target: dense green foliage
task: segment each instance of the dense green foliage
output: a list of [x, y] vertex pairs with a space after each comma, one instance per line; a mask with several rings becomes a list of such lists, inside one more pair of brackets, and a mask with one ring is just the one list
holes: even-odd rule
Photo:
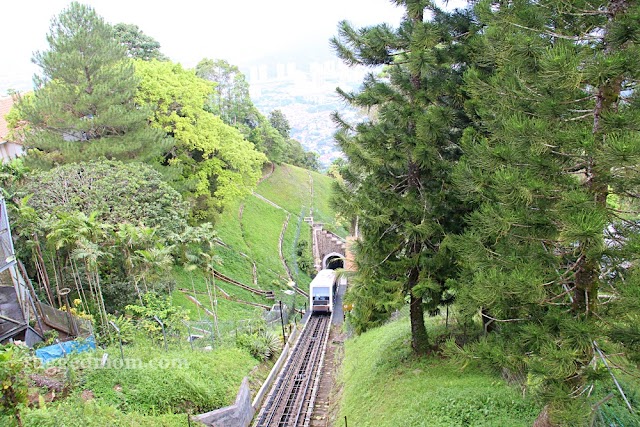
[[95, 212], [98, 219], [113, 226], [126, 223], [158, 228], [158, 232], [165, 236], [182, 231], [186, 227], [187, 207], [180, 195], [167, 184], [159, 173], [144, 164], [127, 164], [115, 161], [95, 161], [67, 165], [44, 172], [33, 173], [26, 177], [19, 190], [21, 194], [28, 195], [27, 204], [35, 209], [37, 215], [42, 218], [78, 211], [88, 216]]
[[124, 46], [128, 57], [135, 59], [148, 60], [156, 59], [161, 60], [167, 60], [168, 58], [160, 52], [160, 43], [151, 37], [143, 33], [137, 25], [131, 24], [119, 23], [114, 26], [114, 36], [119, 43]]
[[27, 397], [28, 385], [26, 378], [23, 373], [27, 363], [26, 349], [16, 346], [9, 345], [0, 347], [0, 419], [4, 418], [11, 421], [15, 421], [19, 427], [23, 425], [21, 413], [25, 408], [28, 401]]
[[216, 60], [205, 58], [199, 62], [196, 68], [196, 75], [215, 84], [215, 88], [208, 100], [205, 109], [219, 116], [225, 123], [238, 129], [246, 139], [253, 143], [258, 150], [266, 154], [270, 161], [278, 163], [284, 162], [317, 170], [317, 153], [305, 152], [300, 143], [289, 137], [290, 126], [284, 114], [279, 110], [271, 111], [268, 119], [257, 110], [249, 96], [249, 87], [245, 77], [236, 66], [230, 64], [224, 60]]
[[147, 126], [145, 111], [134, 103], [137, 84], [132, 62], [128, 59], [122, 46], [114, 39], [113, 30], [92, 8], [74, 2], [56, 18], [52, 22], [48, 38], [49, 50], [35, 53], [33, 62], [41, 68], [41, 74], [35, 77], [36, 86], [34, 95], [23, 99], [18, 105], [21, 117], [29, 124], [24, 128], [24, 143], [26, 147], [38, 149], [27, 158], [36, 164], [51, 165], [94, 159], [103, 156], [114, 159], [150, 158], [162, 151], [161, 134]]
[[[482, 43], [483, 62], [464, 75], [478, 129], [467, 129], [463, 142], [464, 158], [457, 168], [456, 184], [463, 195], [481, 207], [468, 219], [469, 231], [451, 243], [460, 254], [465, 271], [465, 282], [459, 287], [458, 302], [469, 318], [482, 309], [487, 330], [497, 329], [499, 333], [486, 339], [492, 349], [486, 356], [488, 364], [497, 362], [514, 373], [527, 372], [532, 382], [540, 383], [532, 389], [550, 403], [551, 418], [568, 425], [584, 425], [593, 415], [586, 400], [577, 400], [570, 396], [589, 387], [602, 374], [593, 363], [597, 345], [607, 346], [606, 325], [617, 324], [619, 314], [601, 303], [599, 293], [619, 299], [638, 285], [624, 282], [618, 274], [629, 275], [621, 263], [636, 261], [634, 231], [627, 220], [639, 216], [632, 202], [640, 179], [635, 167], [640, 159], [638, 77], [638, 30], [629, 26], [640, 10], [629, 2], [574, 2], [567, 10], [562, 2], [521, 2], [492, 9], [487, 2], [475, 8], [486, 27]], [[607, 204], [609, 194], [616, 194], [626, 207], [622, 208]], [[587, 10], [607, 12], [582, 15], [578, 14]], [[481, 342], [477, 348], [481, 353], [487, 344]]]
[[43, 298], [53, 305], [62, 305], [57, 290], [67, 287], [73, 291], [69, 298], [81, 301], [80, 310], [95, 317], [104, 327], [107, 313], [121, 309], [137, 300], [142, 304], [142, 294], [150, 290], [161, 291], [171, 287], [173, 282], [168, 273], [175, 262], [185, 262], [207, 250], [207, 242], [214, 237], [210, 223], [195, 228], [187, 225], [188, 210], [180, 195], [162, 180], [159, 173], [144, 165], [109, 161], [98, 161], [65, 165], [46, 172], [33, 173], [23, 178], [15, 192], [29, 194], [14, 206], [12, 224], [19, 256], [36, 279]]
[[[239, 348], [224, 347], [208, 351], [192, 350], [185, 341], [179, 348], [175, 343], [166, 351], [138, 335], [135, 343], [124, 346], [125, 365], [121, 365], [119, 344], [113, 344], [102, 350], [74, 355], [47, 366], [47, 372], [64, 371], [64, 382], [67, 395], [64, 399], [48, 403], [41, 402], [33, 407], [22, 407], [22, 421], [24, 426], [163, 426], [182, 426], [186, 424], [186, 414], [196, 414], [231, 404], [234, 400], [243, 377], [259, 363], [246, 351]], [[35, 364], [26, 365], [22, 364], [19, 376], [26, 386], [28, 374], [47, 375], [43, 368]], [[0, 413], [0, 424], [11, 425], [11, 418]], [[104, 353], [108, 354], [107, 366], [99, 367]], [[21, 350], [11, 346], [13, 352]]]
[[85, 402], [78, 398], [70, 398], [63, 401], [54, 403], [42, 408], [36, 408], [29, 410], [25, 416], [24, 427], [104, 427], [105, 425], [121, 427], [155, 427], [160, 425], [164, 427], [184, 427], [187, 417], [183, 414], [171, 414], [146, 416], [133, 412], [126, 414], [120, 411], [111, 405], [93, 400]]
[[[165, 368], [147, 369], [120, 369], [116, 368], [94, 369], [87, 372], [84, 386], [93, 391], [97, 399], [110, 404], [124, 412], [134, 412], [147, 415], [186, 412], [199, 413], [230, 404], [234, 401], [241, 379], [258, 363], [248, 352], [235, 348], [222, 348], [211, 352], [193, 351], [188, 347], [164, 352], [157, 347], [139, 346], [128, 347], [125, 357], [133, 359], [144, 365], [161, 365], [161, 361], [174, 364]], [[110, 357], [118, 357], [117, 345], [109, 348]]]
[[224, 60], [216, 60], [205, 58], [198, 63], [196, 67], [196, 75], [205, 80], [215, 83], [215, 89], [211, 94], [207, 102], [207, 106], [208, 110], [218, 116], [227, 124], [234, 126], [241, 124], [247, 125], [251, 127], [251, 123], [257, 119], [256, 115], [258, 114], [254, 107], [249, 95], [249, 86], [244, 75], [240, 71], [237, 66], [232, 65]]
[[[290, 309], [297, 302], [278, 254], [278, 241], [287, 213], [252, 195], [268, 155], [274, 161], [314, 162], [317, 156], [305, 154], [298, 142], [285, 137], [252, 106], [244, 77], [237, 71], [238, 97], [222, 91], [220, 84], [197, 77], [195, 73], [169, 61], [159, 52], [159, 44], [134, 25], [119, 24], [112, 28], [89, 7], [73, 3], [52, 22], [48, 51], [36, 54], [34, 61], [43, 69], [34, 94], [23, 97], [9, 119], [14, 131], [30, 150], [24, 160], [2, 166], [0, 177], [3, 194], [7, 196], [18, 255], [41, 301], [62, 309], [68, 303], [71, 313], [91, 322], [98, 344], [109, 353], [109, 364], [101, 369], [96, 351], [52, 363], [60, 367], [44, 372], [35, 365], [23, 370], [20, 364], [2, 364], [3, 397], [16, 415], [22, 409], [24, 425], [168, 425], [185, 425], [186, 413], [204, 412], [233, 402], [239, 382], [259, 362], [276, 355], [282, 343], [279, 334], [268, 330], [242, 332], [248, 320], [262, 317], [263, 309], [248, 304], [271, 304], [270, 300], [214, 278], [214, 269], [255, 287], [274, 290]], [[290, 264], [307, 263], [296, 278], [303, 289], [309, 284], [310, 227], [302, 221], [302, 204], [292, 204], [295, 214], [285, 231], [284, 250]], [[64, 392], [48, 393], [35, 387], [31, 373], [57, 377]], [[123, 340], [126, 359], [144, 366], [119, 369], [119, 338]], [[216, 334], [190, 345], [186, 333], [206, 334]], [[225, 242], [217, 238], [211, 221], [218, 220]], [[158, 321], [163, 322], [170, 350], [163, 352], [164, 337]], [[244, 222], [237, 221], [241, 200], [246, 209]], [[154, 364], [162, 359], [180, 366], [158, 367]], [[14, 415], [3, 411], [0, 421], [3, 425]], [[294, 188], [277, 188], [282, 198]], [[203, 321], [197, 326], [184, 323], [189, 318]], [[23, 404], [27, 384], [31, 406]], [[78, 369], [75, 363], [90, 362], [90, 367]], [[295, 170], [309, 182], [307, 171]], [[327, 192], [318, 195], [326, 206]], [[307, 185], [308, 206], [313, 203]]]
[[140, 79], [137, 101], [149, 107], [152, 112], [151, 119], [156, 127], [170, 134], [174, 143], [165, 158], [165, 162], [174, 169], [174, 174], [179, 173], [176, 184], [180, 190], [194, 205], [194, 215], [196, 219], [211, 219], [216, 209], [220, 209], [231, 200], [242, 197], [250, 193], [260, 177], [262, 164], [266, 159], [234, 128], [225, 124], [220, 118], [204, 109], [213, 91], [213, 85], [175, 63], [154, 61], [137, 61], [136, 72]]
[[[412, 347], [419, 352], [426, 342], [421, 307], [432, 313], [455, 300], [462, 326], [483, 330], [483, 337], [460, 348], [451, 341], [447, 353], [489, 367], [519, 382], [546, 406], [539, 422], [555, 425], [595, 425], [608, 422], [597, 389], [613, 391], [605, 364], [622, 347], [629, 358], [636, 358], [638, 295], [637, 271], [638, 165], [640, 158], [638, 83], [640, 76], [637, 20], [640, 10], [638, 1], [550, 1], [476, 2], [472, 11], [442, 12], [426, 1], [395, 1], [408, 12], [398, 30], [385, 25], [356, 29], [343, 22], [333, 45], [347, 64], [388, 65], [381, 75], [367, 77], [358, 93], [341, 93], [350, 103], [370, 109], [371, 119], [355, 126], [335, 117], [340, 129], [337, 138], [350, 162], [333, 170], [342, 181], [337, 193], [344, 215], [357, 223], [362, 234], [356, 258], [359, 269], [349, 296], [355, 303], [353, 322], [359, 331], [381, 323], [402, 303], [411, 302]], [[616, 404], [623, 402], [621, 393], [614, 391]], [[608, 365], [626, 367], [625, 360]]]

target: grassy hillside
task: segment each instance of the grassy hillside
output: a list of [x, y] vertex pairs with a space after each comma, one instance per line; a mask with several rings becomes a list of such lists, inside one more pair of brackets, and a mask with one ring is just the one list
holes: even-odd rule
[[[300, 308], [304, 303], [304, 297], [289, 295], [289, 278], [279, 254], [279, 240], [285, 221], [289, 218], [284, 234], [282, 251], [297, 286], [306, 291], [312, 277], [297, 265], [298, 258], [297, 251], [299, 241], [307, 249], [306, 256], [311, 259], [311, 226], [302, 220], [312, 211], [316, 220], [325, 223], [333, 230], [344, 236], [347, 231], [332, 226], [336, 217], [329, 204], [332, 179], [327, 176], [291, 165], [276, 165], [272, 173], [267, 173], [253, 195], [238, 201], [223, 212], [215, 225], [217, 237], [224, 243], [215, 249], [222, 263], [216, 268], [225, 275], [250, 286], [265, 290], [274, 290], [276, 297], [274, 301], [217, 280], [217, 285], [233, 297], [241, 300], [268, 305], [280, 300], [289, 306], [295, 305]], [[261, 309], [218, 298], [218, 314], [221, 322], [253, 318], [259, 315]], [[197, 298], [209, 307], [205, 284], [201, 275], [188, 273], [177, 267], [174, 272], [179, 288], [194, 289], [202, 294]], [[178, 290], [173, 293], [174, 302], [186, 307], [194, 318], [208, 317], [203, 310], [187, 299], [185, 293]], [[256, 269], [255, 278], [258, 284], [254, 284], [254, 264]]]
[[[269, 178], [262, 181], [258, 186], [256, 192], [280, 206], [293, 215], [299, 215], [304, 208], [304, 214], [306, 217], [312, 204], [310, 174], [313, 173], [305, 169], [290, 165], [283, 164], [281, 165], [276, 165], [275, 169]], [[329, 177], [323, 177], [329, 179]]]
[[[196, 414], [234, 403], [242, 378], [249, 374], [252, 380], [258, 382], [264, 379], [266, 372], [254, 369], [259, 362], [245, 350], [233, 347], [220, 347], [210, 351], [192, 351], [185, 342], [179, 347], [173, 342], [167, 352], [142, 338], [135, 343], [124, 346], [124, 360], [136, 363], [124, 368], [120, 363], [120, 351], [117, 344], [94, 352], [71, 355], [46, 367], [52, 381], [64, 381], [68, 388], [69, 395], [60, 400], [45, 404], [43, 400], [33, 407], [22, 409], [23, 426], [46, 427], [151, 426], [177, 427], [188, 425], [186, 412]], [[13, 421], [0, 415], [0, 426], [16, 425]], [[104, 367], [99, 366], [104, 353], [109, 354], [108, 364]], [[36, 369], [36, 373], [43, 375], [42, 369], [31, 363], [27, 369]]]
[[[406, 317], [347, 341], [345, 345], [345, 354], [340, 380], [343, 385], [342, 404], [336, 427], [343, 427], [345, 415], [349, 425], [361, 427], [414, 427], [501, 426], [518, 427], [531, 426], [540, 410], [530, 400], [523, 398], [520, 390], [509, 387], [502, 379], [473, 369], [467, 369], [462, 372], [459, 367], [437, 357], [417, 359], [411, 354], [409, 321]], [[430, 325], [431, 333], [435, 327], [431, 321]]]
[[341, 236], [346, 237], [347, 232], [344, 228], [336, 226], [336, 219], [334, 210], [330, 206], [332, 180], [329, 176], [290, 165], [278, 165], [270, 178], [260, 183], [256, 192], [277, 204], [292, 214], [299, 215], [302, 211], [307, 217], [312, 209], [314, 221], [325, 223], [327, 227]]

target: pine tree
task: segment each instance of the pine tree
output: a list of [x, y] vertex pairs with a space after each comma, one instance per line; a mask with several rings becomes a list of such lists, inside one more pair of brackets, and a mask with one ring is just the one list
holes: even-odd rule
[[604, 267], [617, 271], [625, 245], [633, 241], [621, 237], [625, 224], [638, 213], [630, 199], [636, 197], [640, 175], [636, 172], [640, 157], [638, 77], [638, 29], [639, 4], [631, 1], [520, 1], [508, 2], [480, 2], [475, 11], [486, 26], [481, 40], [483, 59], [464, 76], [471, 98], [466, 107], [475, 114], [476, 129], [468, 128], [463, 139], [464, 157], [456, 169], [458, 189], [481, 207], [469, 217], [469, 230], [459, 239], [450, 239], [461, 255], [468, 279], [457, 295], [462, 308], [470, 317], [481, 310], [486, 332], [496, 330], [473, 348], [485, 359], [514, 373], [527, 373], [533, 390], [549, 405], [549, 413], [554, 422], [583, 425], [590, 414], [584, 396], [593, 375], [594, 343], [605, 335], [599, 293], [603, 287], [608, 295], [623, 296], [602, 273]]
[[33, 62], [41, 68], [41, 74], [34, 77], [35, 89], [34, 96], [25, 98], [20, 104], [20, 112], [29, 124], [25, 138], [25, 147], [37, 149], [31, 152], [31, 159], [42, 161], [47, 164], [60, 164], [103, 157], [114, 159], [133, 159], [156, 154], [161, 148], [159, 133], [148, 126], [146, 112], [135, 105], [134, 100], [137, 85], [132, 62], [127, 58], [123, 47], [115, 40], [113, 29], [90, 7], [74, 2], [57, 17], [52, 20], [50, 31], [47, 37], [50, 49], [34, 54]]
[[[461, 42], [473, 37], [476, 30], [468, 12], [447, 13], [435, 7], [428, 1], [405, 0], [395, 2], [406, 9], [406, 15], [398, 30], [384, 24], [355, 30], [346, 21], [340, 24], [339, 35], [332, 43], [340, 58], [349, 65], [385, 66], [383, 75], [368, 75], [359, 93], [340, 93], [351, 105], [370, 111], [373, 119], [352, 126], [336, 115], [335, 119], [341, 128], [335, 137], [349, 160], [349, 166], [341, 171], [344, 181], [337, 189], [336, 207], [347, 217], [358, 218], [361, 237], [356, 249], [357, 274], [349, 296], [355, 303], [354, 318], [359, 331], [384, 321], [405, 300], [409, 302], [413, 351], [419, 354], [427, 352], [430, 345], [424, 322], [424, 311], [437, 312], [449, 282], [456, 274], [451, 254], [439, 246], [447, 233], [459, 232], [466, 208], [451, 189], [451, 170], [461, 153], [458, 143], [462, 131], [469, 123], [463, 109], [462, 74], [467, 66], [469, 52]], [[433, 19], [425, 20], [425, 13], [431, 14]]]

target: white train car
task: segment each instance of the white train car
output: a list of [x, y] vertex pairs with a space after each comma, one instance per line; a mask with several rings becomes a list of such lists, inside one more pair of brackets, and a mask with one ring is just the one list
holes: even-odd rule
[[310, 307], [312, 314], [317, 313], [332, 313], [334, 302], [334, 297], [337, 287], [337, 279], [335, 270], [329, 269], [322, 269], [312, 281], [310, 285], [309, 298], [310, 296]]

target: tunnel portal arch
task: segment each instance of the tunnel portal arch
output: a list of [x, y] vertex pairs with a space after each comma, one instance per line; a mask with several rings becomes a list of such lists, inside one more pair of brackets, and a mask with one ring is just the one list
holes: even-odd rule
[[344, 254], [342, 254], [337, 252], [333, 252], [328, 254], [323, 258], [322, 263], [322, 269], [333, 269], [344, 268]]

